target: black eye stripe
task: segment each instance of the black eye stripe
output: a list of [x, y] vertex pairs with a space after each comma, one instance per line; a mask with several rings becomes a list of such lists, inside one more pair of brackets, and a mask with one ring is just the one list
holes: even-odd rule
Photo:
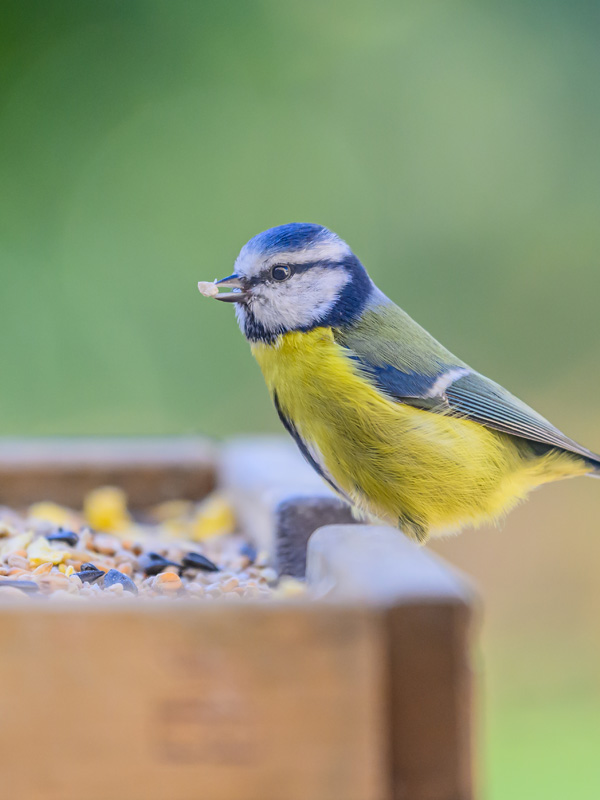
[[340, 262], [325, 259], [321, 259], [313, 262], [304, 262], [296, 264], [277, 264], [272, 267], [261, 272], [260, 274], [244, 279], [248, 288], [256, 287], [272, 278], [272, 269], [276, 266], [289, 266], [292, 271], [292, 275], [301, 274], [315, 267], [332, 268], [338, 268], [343, 266]]

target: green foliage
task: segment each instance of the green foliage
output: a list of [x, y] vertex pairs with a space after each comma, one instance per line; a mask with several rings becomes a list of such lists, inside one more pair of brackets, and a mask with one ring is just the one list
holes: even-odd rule
[[585, 4], [509, 4], [331, 3], [225, 2], [216, 4], [172, 2], [4, 2], [1, 36], [0, 131], [0, 266], [3, 294], [0, 346], [4, 390], [0, 397], [0, 433], [218, 432], [277, 427], [262, 384], [228, 309], [200, 299], [195, 281], [228, 274], [239, 247], [259, 229], [291, 220], [322, 221], [348, 240], [384, 289], [459, 355], [533, 401], [527, 387], [572, 400], [574, 418], [586, 404], [563, 386], [565, 373], [588, 394], [598, 393], [597, 320], [600, 189], [597, 145], [600, 110], [595, 78], [600, 62], [595, 21]]

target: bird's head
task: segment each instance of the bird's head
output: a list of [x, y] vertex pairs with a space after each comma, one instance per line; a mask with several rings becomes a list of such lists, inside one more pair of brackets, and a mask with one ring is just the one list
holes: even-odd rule
[[225, 294], [214, 294], [216, 300], [235, 303], [238, 321], [248, 340], [272, 342], [280, 335], [292, 331], [307, 331], [321, 326], [340, 327], [349, 324], [361, 314], [374, 287], [363, 266], [344, 241], [326, 228], [316, 224], [292, 223], [265, 230], [245, 244], [236, 260], [234, 274], [215, 282], [217, 287], [234, 290]]

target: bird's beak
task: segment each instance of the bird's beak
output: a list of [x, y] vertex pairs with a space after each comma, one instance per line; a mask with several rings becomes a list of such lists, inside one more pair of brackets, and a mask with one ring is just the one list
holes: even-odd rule
[[245, 301], [248, 296], [248, 292], [244, 290], [244, 285], [239, 276], [234, 273], [228, 277], [215, 281], [215, 285], [221, 288], [231, 288], [233, 292], [222, 293], [215, 295], [215, 299], [225, 302], [229, 302], [240, 303]]

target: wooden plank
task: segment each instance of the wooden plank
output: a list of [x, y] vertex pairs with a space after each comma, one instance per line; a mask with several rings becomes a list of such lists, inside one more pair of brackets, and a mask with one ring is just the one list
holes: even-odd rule
[[389, 639], [388, 669], [389, 727], [389, 768], [393, 800], [473, 800], [472, 674], [470, 664], [470, 636], [472, 592], [464, 580], [435, 556], [411, 542], [397, 530], [381, 526], [323, 526], [309, 541], [307, 575], [308, 582], [318, 596], [336, 602], [361, 600], [366, 606], [376, 604], [386, 608]]
[[472, 675], [469, 659], [470, 647], [470, 608], [459, 602], [422, 602], [394, 607], [389, 612], [390, 638], [390, 693], [391, 761], [392, 781], [395, 800], [473, 800]]
[[107, 797], [126, 797], [131, 800], [384, 800], [388, 799], [385, 757], [386, 711], [383, 691], [386, 647], [385, 619], [376, 610], [298, 605], [164, 605], [96, 607], [31, 603], [1, 608], [0, 619], [0, 752], [2, 756], [2, 795], [15, 800], [103, 800]]
[[430, 551], [413, 543], [397, 529], [381, 525], [328, 525], [318, 529], [310, 539], [308, 547], [307, 579], [316, 597], [328, 597], [337, 601], [344, 600], [377, 603], [391, 607], [403, 602], [413, 603], [417, 600], [459, 602], [468, 605], [472, 602], [473, 594], [465, 578]]
[[[195, 800], [204, 796], [214, 800], [472, 800], [472, 746], [470, 636], [472, 594], [463, 579], [438, 559], [384, 526], [336, 525], [318, 529], [309, 541], [307, 578], [314, 597], [293, 604], [119, 603], [110, 606], [32, 600], [0, 607], [0, 743], [3, 792], [13, 800], [75, 800], [125, 796], [132, 800]], [[134, 507], [173, 497], [200, 497], [214, 484], [214, 451], [201, 440], [62, 441], [0, 443], [0, 502], [18, 505], [45, 498], [77, 506], [85, 492], [101, 483], [117, 483], [130, 493]], [[290, 497], [332, 499], [308, 472], [299, 481], [284, 464], [293, 451], [265, 443], [255, 469], [229, 485], [258, 540], [276, 519], [276, 509]], [[252, 449], [233, 469], [249, 471]]]
[[85, 494], [98, 486], [113, 485], [122, 487], [127, 493], [132, 507], [148, 506], [165, 500], [177, 498], [196, 500], [202, 498], [214, 488], [216, 455], [215, 447], [205, 440], [197, 438], [99, 439], [0, 439], [0, 504], [21, 507], [40, 500], [48, 500], [79, 508]]

